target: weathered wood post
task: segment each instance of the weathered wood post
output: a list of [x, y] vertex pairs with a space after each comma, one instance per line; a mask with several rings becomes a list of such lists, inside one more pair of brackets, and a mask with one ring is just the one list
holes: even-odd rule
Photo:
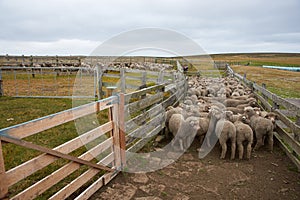
[[2, 75], [2, 71], [0, 68], [0, 97], [3, 96], [3, 92], [4, 94], [3, 89], [3, 84]]
[[97, 74], [98, 88], [98, 99], [102, 99], [103, 98], [102, 83], [103, 70], [102, 70], [101, 66], [96, 65]]
[[121, 92], [124, 93], [126, 92], [126, 84], [125, 69], [124, 68], [120, 68], [120, 80]]
[[147, 73], [145, 70], [142, 74], [142, 85], [144, 85], [146, 87]]
[[57, 54], [56, 56], [56, 67], [60, 66], [59, 65], [59, 59]]
[[262, 93], [263, 98], [267, 101], [268, 101], [268, 97], [265, 95], [264, 94], [264, 90], [266, 90], [266, 84], [264, 83], [262, 83], [262, 88], [264, 89]]
[[6, 179], [5, 167], [3, 155], [2, 148], [2, 143], [0, 139], [0, 181], [1, 179], [0, 186], [0, 199], [4, 199], [7, 196], [8, 192], [8, 187]]
[[119, 118], [119, 132], [120, 138], [121, 162], [121, 167], [124, 168], [126, 164], [126, 149], [125, 132], [125, 95], [124, 93], [120, 93], [119, 98], [119, 114], [118, 112]]
[[[30, 67], [34, 67], [33, 66], [33, 57], [31, 54], [30, 59]], [[32, 77], [35, 78], [35, 73], [33, 68], [32, 69]]]

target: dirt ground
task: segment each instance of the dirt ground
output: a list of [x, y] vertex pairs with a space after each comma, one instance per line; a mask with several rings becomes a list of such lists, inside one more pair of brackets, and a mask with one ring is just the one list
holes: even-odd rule
[[219, 159], [220, 151], [220, 147], [216, 146], [204, 159], [200, 160], [198, 157], [196, 139], [190, 149], [181, 156], [179, 160], [163, 169], [157, 171], [144, 174], [132, 174], [122, 172], [109, 183], [94, 194], [91, 198], [93, 200], [120, 200], [118, 199], [127, 200], [131, 199], [140, 200], [176, 199], [180, 200], [217, 199], [290, 199], [300, 199], [300, 173], [296, 172], [296, 168], [280, 148], [276, 145], [272, 153], [262, 149], [253, 153], [250, 160], [240, 160], [229, 161], [229, 153], [224, 161]]

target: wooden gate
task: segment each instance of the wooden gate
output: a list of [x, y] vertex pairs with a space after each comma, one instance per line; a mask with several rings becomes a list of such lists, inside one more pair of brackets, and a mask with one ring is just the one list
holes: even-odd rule
[[[121, 118], [123, 121], [124, 105], [124, 93], [118, 96], [114, 96], [57, 113], [8, 128], [0, 130], [0, 199], [4, 198], [19, 199], [32, 199], [38, 197], [50, 188], [73, 173], [84, 165], [88, 167], [88, 169], [76, 177], [58, 191], [46, 198], [55, 199], [64, 199], [73, 194], [71, 198], [82, 199], [87, 199], [101, 187], [109, 182], [120, 171], [125, 160], [125, 155], [124, 151], [125, 139], [123, 130], [121, 127], [123, 123], [119, 123]], [[31, 143], [26, 141], [26, 138], [38, 134], [43, 134], [44, 131], [65, 123], [81, 118], [85, 116], [105, 110], [108, 109], [109, 121], [54, 148], [49, 148]], [[2, 149], [4, 143], [10, 143], [39, 151], [43, 153], [10, 169], [6, 170]], [[18, 183], [29, 178], [39, 171], [54, 163], [60, 158], [70, 161], [58, 169], [52, 170], [49, 174], [30, 185], [16, 194], [10, 195], [10, 187], [18, 187]], [[104, 135], [106, 139], [98, 143], [93, 147], [78, 157], [74, 156], [70, 153], [88, 144]], [[73, 193], [83, 186], [85, 186], [83, 192], [82, 190], [76, 198]], [[93, 179], [92, 184], [86, 186], [91, 179]], [[99, 156], [99, 160], [95, 161], [95, 155]]]

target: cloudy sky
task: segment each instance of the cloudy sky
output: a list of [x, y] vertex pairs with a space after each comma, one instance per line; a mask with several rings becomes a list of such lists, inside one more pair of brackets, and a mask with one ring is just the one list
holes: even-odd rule
[[194, 41], [208, 53], [239, 52], [300, 52], [300, 0], [294, 0], [185, 0], [77, 0], [0, 0], [0, 22], [1, 26], [0, 39], [0, 54], [31, 55], [90, 55], [93, 50], [103, 43], [118, 35], [132, 30], [151, 27], [170, 30], [174, 31], [187, 37]]

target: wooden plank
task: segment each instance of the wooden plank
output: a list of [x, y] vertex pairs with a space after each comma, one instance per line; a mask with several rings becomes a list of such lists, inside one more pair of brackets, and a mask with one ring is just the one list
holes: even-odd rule
[[277, 114], [278, 114], [280, 120], [287, 126], [291, 129], [294, 134], [295, 134], [296, 138], [299, 138], [300, 134], [300, 127], [289, 119], [282, 113], [281, 112], [280, 110], [277, 110], [273, 111]]
[[[41, 180], [36, 183], [23, 191], [12, 198], [13, 199], [32, 199], [36, 197], [41, 194], [54, 185], [72, 173], [80, 168], [80, 164], [74, 162], [70, 162]], [[91, 149], [87, 152], [81, 155], [79, 158], [89, 161], [90, 161], [95, 158], [95, 155], [99, 155], [111, 146], [113, 145], [113, 140], [114, 139], [110, 138], [100, 144]], [[98, 168], [93, 170], [99, 172]]]
[[282, 140], [282, 139], [278, 133], [274, 132], [274, 135], [277, 139], [280, 144], [279, 146], [281, 147], [281, 148], [286, 154], [290, 159], [296, 166], [298, 170], [299, 173], [300, 171], [300, 161], [293, 155], [293, 151], [292, 153], [288, 147], [286, 147], [286, 146]]
[[150, 106], [163, 100], [163, 94], [164, 93], [160, 92], [154, 95], [150, 96], [149, 96], [146, 98], [132, 103], [125, 106], [125, 110], [127, 114], [129, 110], [130, 113], [135, 113]]
[[129, 137], [142, 138], [146, 136], [151, 130], [158, 126], [163, 126], [164, 122], [164, 113], [160, 113], [152, 119], [146, 123], [140, 126], [132, 132], [126, 136]]
[[32, 149], [46, 153], [56, 157], [62, 158], [79, 163], [85, 165], [96, 168], [96, 169], [100, 169], [109, 171], [113, 171], [113, 170], [105, 166], [98, 165], [87, 161], [70, 155], [62, 153], [58, 151], [45, 147], [41, 146], [25, 141], [18, 139], [7, 137], [0, 136], [0, 140], [18, 145], [23, 147]]
[[10, 127], [0, 130], [0, 134], [5, 134], [18, 138], [24, 138], [29, 136], [43, 131], [48, 129], [59, 125], [81, 117], [92, 113], [95, 112], [96, 108], [96, 102], [94, 102], [89, 104], [75, 108], [64, 111], [57, 113], [44, 117], [27, 122]]
[[140, 81], [142, 81], [142, 77], [138, 77], [126, 75], [126, 78], [124, 79], [129, 80], [134, 80], [142, 82]]
[[300, 146], [299, 142], [298, 142], [288, 133], [281, 127], [280, 123], [276, 123], [276, 130], [281, 137], [293, 150], [296, 154], [300, 156]]
[[113, 74], [105, 73], [104, 72], [103, 77], [112, 78], [120, 78], [120, 75], [118, 74]]
[[125, 123], [125, 132], [128, 133], [137, 128], [143, 123], [150, 118], [152, 118], [158, 114], [159, 113], [164, 111], [164, 109], [160, 104], [158, 105], [157, 105], [145, 112], [137, 116], [132, 119], [131, 119]]
[[[68, 185], [60, 191], [65, 190], [67, 191], [70, 190], [70, 187], [73, 187], [74, 183], [76, 185], [80, 185], [85, 183], [98, 173], [95, 169], [90, 169], [88, 170], [80, 176], [78, 177]], [[100, 183], [105, 181], [102, 180], [105, 178], [105, 175], [104, 175], [101, 177], [90, 186], [84, 191], [76, 198], [74, 199], [87, 199], [98, 190], [104, 185]], [[97, 163], [103, 163], [101, 164], [107, 165], [113, 162], [114, 156], [113, 152], [99, 162]], [[114, 173], [116, 174], [119, 172], [117, 171]], [[75, 190], [74, 190], [75, 192], [78, 188]], [[81, 183], [78, 182], [81, 181]], [[55, 199], [57, 198], [52, 198]]]
[[[42, 154], [42, 155], [36, 157], [14, 168], [7, 171], [7, 182], [8, 186], [10, 186], [14, 184], [46, 166], [54, 162], [57, 158], [46, 154]], [[54, 149], [54, 150], [59, 151], [63, 153], [69, 153], [84, 145], [101, 136], [112, 129], [112, 122], [109, 122], [105, 124], [92, 130], [73, 139], [55, 148]]]
[[297, 114], [295, 115], [300, 115], [300, 107], [299, 107], [288, 101], [274, 94], [273, 93], [271, 100], [272, 98], [272, 102], [273, 100], [276, 104], [284, 106], [287, 110], [292, 110]]
[[113, 129], [112, 131], [113, 135], [113, 149], [115, 157], [114, 160], [114, 166], [116, 169], [120, 169], [121, 167], [121, 160], [120, 143], [119, 126], [119, 122], [118, 115], [119, 109], [118, 104], [117, 104], [113, 106], [112, 111]]
[[[161, 126], [159, 126], [157, 127], [148, 134], [149, 135], [154, 135], [151, 137], [146, 137], [140, 140], [128, 149], [126, 152], [137, 152], [139, 150], [152, 139], [153, 139], [153, 137], [161, 131], [163, 127]], [[126, 154], [127, 160], [130, 159], [130, 155], [128, 153]]]
[[1, 179], [0, 186], [0, 199], [5, 198], [7, 196], [8, 192], [7, 178], [6, 176], [5, 169], [5, 165], [3, 156], [2, 147], [2, 143], [0, 139], [0, 181]]
[[109, 97], [99, 101], [98, 102], [100, 109], [100, 111], [110, 108], [114, 105], [112, 104], [117, 104], [118, 102], [118, 98], [115, 96], [111, 96]]
[[163, 90], [165, 86], [163, 84], [161, 85], [157, 85], [142, 89], [138, 91], [133, 92], [126, 94], [125, 95], [125, 103], [127, 103], [133, 98], [137, 98], [141, 97], [141, 96], [153, 91], [157, 91], [158, 90], [163, 91]]
[[273, 110], [272, 109], [272, 106], [261, 96], [257, 94], [259, 93], [255, 92], [254, 93], [255, 95], [262, 104], [264, 108], [268, 110], [269, 111]]

